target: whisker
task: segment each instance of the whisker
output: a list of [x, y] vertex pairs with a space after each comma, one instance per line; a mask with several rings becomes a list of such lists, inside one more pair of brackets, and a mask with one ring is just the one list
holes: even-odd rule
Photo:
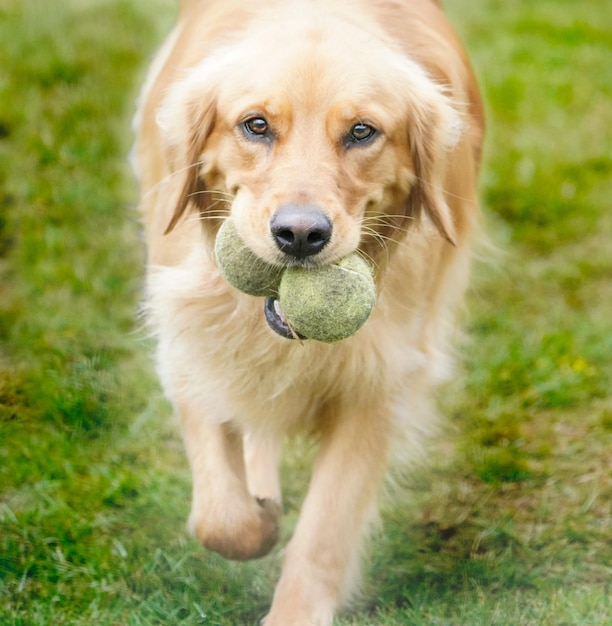
[[403, 219], [413, 220], [416, 218], [413, 216], [402, 214], [381, 214], [377, 215], [366, 215], [361, 218], [362, 223], [372, 221], [377, 224], [384, 225], [393, 226], [389, 221], [396, 218], [404, 220]]
[[234, 194], [220, 190], [216, 189], [202, 189], [193, 192], [189, 194], [189, 197], [200, 195], [206, 195], [204, 194], [212, 195], [227, 196], [227, 198], [218, 199], [227, 202], [233, 201], [235, 198]]
[[371, 266], [377, 271], [379, 271], [380, 267], [376, 260], [370, 255], [363, 250], [359, 249], [355, 252], [362, 258]]
[[196, 221], [213, 221], [217, 220], [218, 221], [225, 220], [227, 216], [221, 215], [211, 216], [201, 215], [193, 219]]
[[207, 216], [195, 214], [185, 220], [185, 224], [200, 224], [204, 222], [223, 221], [226, 216], [219, 215], [215, 216]]
[[193, 163], [177, 170], [172, 172], [164, 177], [144, 193], [142, 197], [146, 197], [155, 192], [161, 187], [169, 183], [174, 177], [192, 169], [199, 167], [204, 164], [203, 160]]
[[396, 239], [390, 236], [382, 234], [373, 227], [377, 225], [385, 226], [401, 232], [403, 229], [392, 225], [383, 223], [371, 225], [364, 225], [362, 222], [362, 229], [364, 234], [371, 237], [374, 241], [378, 243], [381, 249], [389, 248], [385, 245], [389, 242], [398, 247], [408, 249], [411, 245], [403, 239]]
[[224, 220], [228, 218], [230, 214], [229, 210], [224, 210], [208, 211], [201, 213], [193, 213], [185, 220], [187, 223], [191, 223], [205, 221], [219, 221]]
[[[229, 212], [232, 203], [227, 200], [221, 198], [217, 198], [209, 205], [205, 205], [207, 206], [203, 209], [208, 212], [212, 210], [216, 207], [220, 205], [227, 207], [227, 209], [221, 209]], [[191, 193], [189, 197], [194, 196]]]
[[464, 196], [452, 193], [440, 185], [437, 185], [423, 178], [419, 177], [415, 177], [415, 179], [424, 184], [432, 188], [442, 192], [446, 195], [467, 202], [471, 201], [471, 199]]
[[387, 241], [392, 242], [396, 241], [391, 237], [383, 235], [379, 232], [373, 229], [364, 228], [363, 233], [368, 235], [378, 243], [381, 247], [381, 248], [385, 246]]
[[[404, 227], [393, 223], [384, 218], [387, 216], [371, 216], [362, 218], [361, 223], [362, 228], [367, 228], [372, 230], [378, 228], [376, 227], [384, 228], [398, 232], [402, 232], [406, 230]], [[401, 215], [396, 217], [402, 217]]]
[[218, 199], [219, 201], [228, 202], [228, 203], [234, 200], [234, 196], [217, 190], [204, 189], [200, 190], [194, 191], [189, 194], [189, 197], [194, 197], [200, 195], [215, 195], [220, 196], [225, 195], [228, 197], [219, 197]]

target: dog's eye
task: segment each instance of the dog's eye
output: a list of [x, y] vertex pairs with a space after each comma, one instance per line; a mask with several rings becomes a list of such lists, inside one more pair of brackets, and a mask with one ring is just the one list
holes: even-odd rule
[[260, 137], [266, 137], [269, 133], [269, 126], [267, 121], [262, 117], [253, 117], [243, 122], [243, 127], [246, 133], [253, 136]]
[[353, 126], [348, 134], [345, 138], [345, 145], [349, 146], [357, 144], [362, 144], [369, 143], [377, 135], [378, 131], [373, 127], [371, 125], [359, 122], [353, 125]]
[[375, 131], [371, 126], [364, 124], [355, 124], [351, 130], [351, 137], [356, 141], [363, 141], [367, 139], [372, 136]]

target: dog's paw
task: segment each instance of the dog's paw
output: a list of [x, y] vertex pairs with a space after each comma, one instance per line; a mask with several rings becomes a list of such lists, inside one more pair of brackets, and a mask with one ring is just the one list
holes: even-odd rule
[[276, 587], [272, 604], [269, 612], [261, 622], [261, 626], [332, 626], [334, 615], [341, 601], [341, 572], [333, 570], [333, 562], [328, 563], [323, 570], [315, 566], [314, 561], [301, 551], [295, 552], [290, 543], [286, 552], [283, 573]]
[[280, 535], [281, 506], [276, 502], [268, 499], [251, 499], [245, 507], [235, 508], [231, 502], [222, 510], [217, 510], [216, 519], [212, 519], [211, 509], [192, 511], [188, 524], [188, 529], [208, 549], [218, 553], [225, 558], [233, 560], [245, 560], [259, 558], [267, 555], [277, 542]]

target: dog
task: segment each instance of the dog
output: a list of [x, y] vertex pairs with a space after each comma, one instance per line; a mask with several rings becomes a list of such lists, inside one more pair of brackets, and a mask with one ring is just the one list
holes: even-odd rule
[[[157, 338], [156, 364], [163, 388], [178, 413], [193, 478], [192, 508], [187, 526], [203, 545], [229, 559], [245, 560], [265, 556], [279, 540], [281, 495], [278, 467], [285, 438], [304, 431], [318, 444], [310, 484], [295, 531], [284, 552], [282, 570], [264, 626], [329, 626], [359, 581], [360, 555], [377, 511], [377, 498], [389, 467], [413, 457], [435, 420], [431, 390], [452, 375], [452, 346], [457, 324], [455, 319], [468, 279], [471, 252], [479, 224], [477, 181], [484, 130], [483, 108], [474, 74], [459, 39], [435, 0], [182, 0], [177, 23], [153, 61], [141, 93], [135, 123], [134, 165], [139, 179], [147, 252], [146, 311]], [[263, 314], [270, 301], [241, 293], [225, 282], [215, 262], [214, 241], [221, 224], [230, 217], [246, 246], [261, 260], [278, 267], [327, 265], [357, 251], [373, 268], [377, 295], [372, 316], [353, 336], [335, 343], [290, 339], [282, 334], [282, 313]]]

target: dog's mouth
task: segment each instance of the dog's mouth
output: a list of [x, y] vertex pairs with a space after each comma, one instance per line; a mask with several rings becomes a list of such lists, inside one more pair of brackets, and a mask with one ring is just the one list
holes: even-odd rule
[[282, 337], [288, 339], [294, 339], [303, 340], [307, 338], [305, 337], [293, 329], [287, 321], [285, 316], [280, 306], [278, 299], [271, 297], [266, 297], [264, 305], [264, 312], [267, 323], [272, 330]]

